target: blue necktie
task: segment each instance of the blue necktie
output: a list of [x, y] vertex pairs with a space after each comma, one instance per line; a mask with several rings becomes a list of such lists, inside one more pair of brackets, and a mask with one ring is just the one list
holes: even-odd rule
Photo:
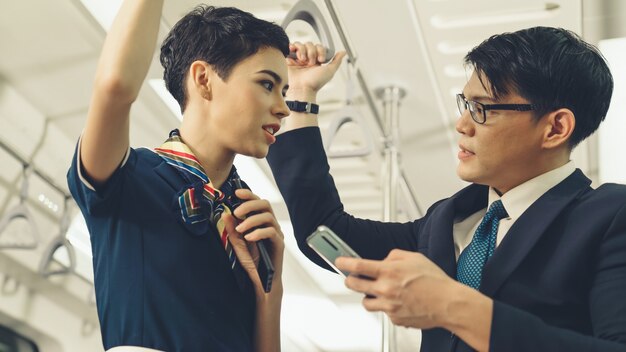
[[498, 228], [500, 219], [509, 216], [500, 200], [493, 202], [475, 232], [471, 242], [459, 257], [457, 265], [457, 279], [458, 281], [476, 289], [480, 287], [483, 267], [488, 259], [494, 252], [496, 241]]

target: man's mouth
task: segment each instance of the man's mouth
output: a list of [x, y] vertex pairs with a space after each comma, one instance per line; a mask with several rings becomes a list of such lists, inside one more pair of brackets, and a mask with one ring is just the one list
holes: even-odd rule
[[463, 145], [459, 145], [459, 149], [460, 147], [461, 152], [471, 154], [475, 154], [474, 152], [466, 148]]
[[467, 159], [475, 155], [474, 153], [463, 146], [461, 145], [459, 145], [460, 150], [458, 154], [458, 158], [462, 161]]

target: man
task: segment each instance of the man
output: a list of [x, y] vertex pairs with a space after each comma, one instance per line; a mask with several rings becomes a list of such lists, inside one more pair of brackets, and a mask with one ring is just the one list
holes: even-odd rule
[[[344, 212], [331, 176], [317, 127], [312, 114], [294, 113], [287, 121], [286, 131], [270, 149], [268, 160], [287, 205], [301, 250], [313, 261], [327, 268], [321, 259], [306, 246], [305, 239], [320, 223], [330, 227], [366, 260], [338, 258], [337, 266], [354, 274], [346, 279], [348, 288], [375, 296], [362, 301], [367, 310], [385, 312], [395, 324], [424, 329], [422, 351], [626, 351], [626, 186], [605, 184], [594, 191], [588, 178], [570, 162], [571, 149], [595, 131], [607, 113], [613, 86], [612, 76], [600, 53], [571, 32], [556, 28], [538, 27], [491, 37], [467, 54], [465, 61], [474, 71], [457, 100], [461, 115], [455, 127], [460, 136], [458, 176], [471, 184], [451, 197], [434, 203], [423, 218], [407, 223], [386, 223], [357, 219]], [[316, 86], [287, 95], [299, 100], [315, 102]], [[369, 276], [369, 281], [356, 275]]]

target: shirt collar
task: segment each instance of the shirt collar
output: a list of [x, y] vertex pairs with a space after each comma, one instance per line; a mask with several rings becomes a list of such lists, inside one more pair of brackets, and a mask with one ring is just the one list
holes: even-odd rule
[[564, 165], [540, 175], [521, 184], [510, 190], [500, 197], [493, 187], [489, 187], [488, 207], [495, 201], [500, 199], [509, 215], [509, 219], [517, 220], [536, 200], [549, 190], [561, 182], [575, 171], [575, 163], [571, 160]]

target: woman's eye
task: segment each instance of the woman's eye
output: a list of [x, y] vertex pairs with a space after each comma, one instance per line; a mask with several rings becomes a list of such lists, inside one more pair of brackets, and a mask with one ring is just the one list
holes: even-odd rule
[[261, 84], [263, 87], [269, 91], [272, 91], [273, 87], [274, 87], [274, 83], [270, 81], [262, 81]]

